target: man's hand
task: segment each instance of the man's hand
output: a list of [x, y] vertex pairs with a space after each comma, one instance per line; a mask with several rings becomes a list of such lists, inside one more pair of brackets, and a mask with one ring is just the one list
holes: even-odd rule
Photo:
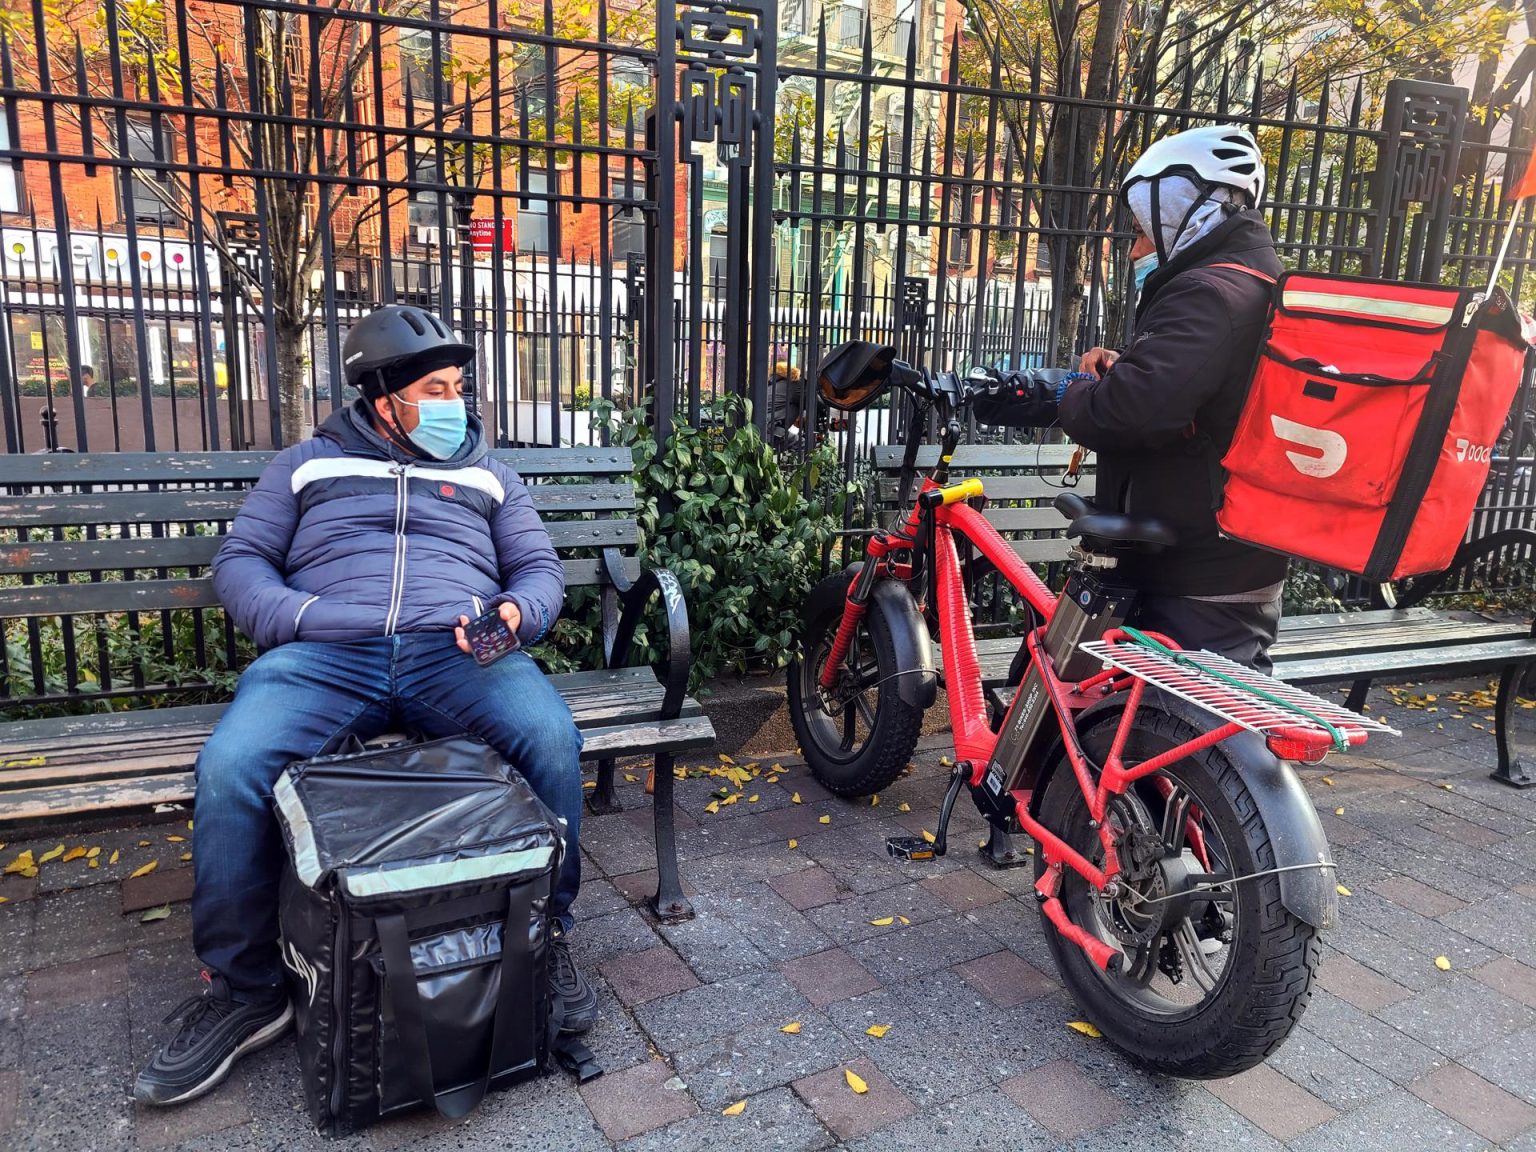
[[[515, 603], [507, 602], [499, 605], [498, 614], [508, 629], [515, 634], [520, 624], [521, 619], [519, 607]], [[463, 615], [459, 616], [459, 626], [455, 628], [456, 645], [465, 653], [471, 653], [471, 647], [466, 637], [464, 629], [471, 621], [469, 617]]]
[[1112, 367], [1119, 357], [1118, 352], [1102, 347], [1096, 347], [1083, 354], [1079, 362], [1078, 371], [1091, 374], [1096, 378], [1100, 378]]

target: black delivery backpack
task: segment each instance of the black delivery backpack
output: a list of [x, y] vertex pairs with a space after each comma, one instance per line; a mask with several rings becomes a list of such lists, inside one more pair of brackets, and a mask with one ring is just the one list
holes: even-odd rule
[[[295, 1006], [298, 1047], [309, 1111], [319, 1132], [337, 1137], [406, 1110], [430, 1106], [449, 1118], [468, 1114], [488, 1092], [545, 1071], [560, 1024], [551, 1015], [547, 973], [551, 898], [564, 851], [561, 826], [524, 780], [484, 743], [462, 737], [372, 748], [295, 763], [277, 782], [273, 794], [288, 853], [280, 894], [281, 947]], [[565, 1048], [578, 1050], [579, 1075], [596, 1074], [589, 1052], [566, 1037]]]

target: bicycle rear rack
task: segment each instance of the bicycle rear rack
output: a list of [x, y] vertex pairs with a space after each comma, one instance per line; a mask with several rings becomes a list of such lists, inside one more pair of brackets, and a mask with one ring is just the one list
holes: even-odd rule
[[[1082, 643], [1079, 648], [1161, 690], [1197, 706], [1219, 718], [1269, 738], [1299, 740], [1327, 747], [1336, 746], [1334, 731], [1350, 746], [1363, 743], [1370, 733], [1401, 735], [1396, 729], [1208, 651], [1172, 653], [1145, 646], [1128, 638], [1121, 640], [1109, 639]], [[1228, 683], [1223, 676], [1244, 686]]]

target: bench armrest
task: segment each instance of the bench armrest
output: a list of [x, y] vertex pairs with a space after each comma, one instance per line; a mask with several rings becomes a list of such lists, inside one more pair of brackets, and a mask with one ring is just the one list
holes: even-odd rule
[[667, 654], [663, 670], [664, 692], [661, 719], [678, 718], [685, 697], [691, 664], [691, 644], [688, 615], [682, 587], [676, 576], [666, 568], [643, 568], [638, 578], [631, 582], [624, 573], [625, 556], [616, 548], [604, 548], [602, 558], [605, 575], [617, 593], [622, 608], [616, 628], [604, 637], [605, 660], [608, 668], [626, 667], [635, 631], [652, 593], [660, 592], [667, 625]]
[[1499, 531], [1468, 541], [1461, 545], [1451, 562], [1443, 571], [1392, 583], [1381, 584], [1371, 598], [1383, 607], [1404, 609], [1416, 606], [1439, 591], [1448, 578], [1477, 561], [1508, 548], [1524, 547], [1536, 560], [1536, 531], [1524, 528], [1512, 528]]

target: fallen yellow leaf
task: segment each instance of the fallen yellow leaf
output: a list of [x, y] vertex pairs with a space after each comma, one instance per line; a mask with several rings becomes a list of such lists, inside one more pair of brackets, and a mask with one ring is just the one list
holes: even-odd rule
[[65, 845], [59, 844], [53, 849], [44, 854], [38, 861], [39, 864], [49, 862], [63, 855], [65, 851]]
[[830, 825], [831, 821], [830, 815], [823, 815], [819, 817], [819, 823], [826, 825]]
[[759, 801], [759, 794], [751, 794], [747, 799], [747, 803], [755, 803]]
[[909, 803], [904, 802], [899, 805], [898, 812], [903, 813], [910, 813], [911, 809]]
[[891, 926], [894, 922], [894, 916], [888, 916], [871, 920], [869, 924], [876, 926]]
[[722, 1115], [731, 1116], [736, 1116], [741, 1114], [745, 1111], [747, 1104], [747, 1100], [743, 1099], [722, 1109]]
[[77, 846], [68, 850], [62, 858], [62, 862], [69, 862], [86, 856], [88, 850], [83, 846]]
[[0, 903], [6, 903], [10, 901], [10, 897], [0, 896]]
[[880, 796], [877, 794], [873, 794], [870, 799], [870, 807], [878, 806], [880, 802]]
[[1449, 783], [1443, 783], [1438, 785], [1439, 788], [1446, 791], [1454, 791], [1454, 786]]
[[1337, 816], [1343, 816], [1345, 811], [1343, 807], [1338, 807], [1340, 808], [1336, 808], [1334, 814]]
[[927, 843], [932, 844], [936, 842], [936, 836], [932, 833], [926, 830], [922, 830], [922, 836]]
[[802, 803], [801, 795], [796, 791], [791, 798], [791, 802], [798, 805]]
[[630, 773], [624, 773], [623, 775], [626, 782], [637, 782], [637, 777]]
[[1334, 782], [1331, 777], [1325, 777], [1327, 776], [1321, 778], [1321, 783], [1330, 787], [1334, 786]]
[[194, 824], [194, 820], [188, 819], [186, 826], [189, 831], [193, 830]]
[[735, 761], [728, 755], [721, 753], [719, 756], [719, 760], [723, 763], [729, 765], [734, 765]]
[[910, 926], [911, 922], [907, 917], [903, 916], [897, 916], [898, 919], [902, 925], [906, 926]]
[[740, 793], [732, 793], [723, 798], [720, 802], [720, 806], [730, 806], [736, 803], [740, 798]]
[[119, 861], [120, 853], [118, 850], [114, 850], [108, 861], [109, 864], [115, 864]]
[[802, 1025], [799, 1021], [794, 1021], [782, 1026], [781, 1031], [788, 1034], [795, 1035], [800, 1033]]
[[95, 869], [99, 867], [99, 860], [94, 858], [88, 859], [88, 868]]
[[1434, 962], [1437, 969], [1444, 971], [1449, 971], [1452, 966], [1448, 958], [1444, 956], [1437, 956]]
[[[180, 843], [185, 841], [185, 837], [177, 835], [167, 835], [166, 840], [171, 843]], [[595, 788], [595, 782], [594, 780], [592, 783]]]
[[792, 838], [788, 840], [788, 847], [791, 851], [797, 849], [798, 845], [798, 840]]
[[193, 859], [193, 854], [190, 852], [183, 852], [180, 857], [181, 861], [188, 862]]
[[845, 1069], [845, 1078], [847, 1083], [854, 1093], [862, 1095], [868, 1093], [868, 1085], [864, 1080], [850, 1069]]
[[1072, 1029], [1091, 1038], [1102, 1038], [1102, 1033], [1092, 1024], [1085, 1021], [1070, 1021], [1067, 1026]]
[[1352, 895], [1352, 893], [1347, 887], [1342, 884], [1337, 884], [1336, 888], [1338, 895], [1347, 897]]
[[594, 790], [596, 786], [596, 780], [592, 781], [583, 781], [582, 786], [583, 790]]
[[102, 850], [101, 850], [100, 846], [92, 846], [87, 853], [88, 859], [95, 860], [100, 854]]
[[890, 1029], [891, 1025], [876, 1024], [878, 1025], [872, 1025], [866, 1029], [866, 1034], [878, 1038], [883, 1038]]
[[140, 840], [137, 844], [138, 847], [146, 847], [151, 846], [151, 842], [148, 840]]
[[766, 782], [771, 785], [778, 783], [780, 777], [776, 776], [770, 776], [766, 778]]
[[168, 918], [170, 914], [170, 907], [166, 905], [145, 912], [141, 917], [141, 923], [152, 922]]
[[130, 878], [138, 878], [146, 875], [154, 871], [158, 865], [158, 860], [153, 860], [131, 873]]
[[704, 807], [704, 811], [707, 813], [714, 814], [718, 813], [720, 806], [720, 801], [712, 801]]
[[3, 874], [15, 874], [22, 873], [26, 870], [35, 867], [32, 850], [25, 850], [19, 854], [17, 858], [5, 866]]

